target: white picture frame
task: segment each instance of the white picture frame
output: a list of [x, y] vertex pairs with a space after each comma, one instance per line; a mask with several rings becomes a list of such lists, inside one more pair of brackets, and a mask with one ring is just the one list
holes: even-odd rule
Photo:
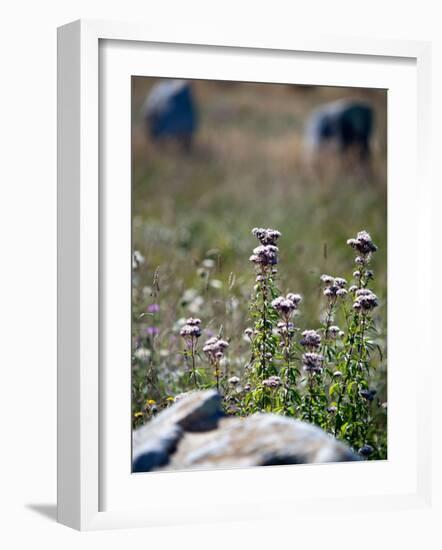
[[[166, 37], [143, 25], [95, 21], [76, 21], [58, 29], [58, 438], [58, 522], [82, 530], [245, 519], [284, 515], [284, 509], [309, 513], [338, 504], [342, 513], [356, 505], [367, 510], [427, 506], [431, 495], [429, 401], [423, 389], [430, 379], [429, 360], [422, 368], [420, 380], [398, 380], [390, 400], [389, 439], [394, 453], [387, 464], [338, 464], [309, 467], [282, 467], [227, 471], [131, 475], [126, 453], [130, 453], [130, 427], [125, 416], [130, 392], [114, 366], [103, 376], [109, 341], [103, 344], [103, 330], [106, 320], [103, 307], [114, 307], [127, 318], [127, 296], [113, 305], [109, 303], [111, 291], [131, 282], [126, 268], [116, 269], [116, 276], [103, 282], [110, 266], [116, 267], [121, 254], [129, 254], [127, 222], [122, 237], [114, 235], [113, 254], [106, 252], [106, 234], [113, 230], [110, 221], [118, 209], [129, 203], [128, 187], [108, 183], [109, 168], [101, 156], [105, 146], [110, 159], [118, 146], [121, 158], [112, 172], [126, 182], [130, 144], [124, 145], [127, 134], [127, 117], [116, 122], [118, 132], [108, 132], [123, 141], [112, 143], [102, 125], [109, 105], [124, 105], [127, 81], [119, 89], [119, 82], [148, 59], [153, 63], [167, 48], [168, 54], [162, 59], [164, 76], [175, 76], [215, 78], [226, 64], [222, 56], [231, 58], [230, 72], [224, 72], [222, 77], [256, 79], [258, 65], [262, 67], [261, 81], [281, 81], [288, 58], [304, 56], [311, 73], [316, 58], [324, 67], [323, 83], [352, 86], [359, 77], [362, 86], [372, 60], [384, 69], [377, 86], [397, 72], [397, 92], [404, 83], [410, 84], [402, 99], [411, 110], [408, 135], [403, 135], [399, 143], [389, 138], [389, 182], [404, 181], [401, 193], [395, 183], [389, 192], [389, 242], [405, 234], [419, 261], [408, 277], [419, 289], [414, 308], [430, 312], [430, 184], [427, 168], [431, 107], [429, 99], [430, 43], [339, 37], [313, 38], [300, 36], [267, 43], [265, 37], [249, 40], [230, 36], [212, 41], [204, 35], [188, 37], [185, 32]], [[399, 281], [389, 292], [389, 343], [400, 337], [398, 303], [407, 286], [398, 279], [402, 268], [399, 253], [389, 253], [389, 281]], [[222, 490], [241, 480], [249, 489], [236, 505], [221, 506], [227, 499]], [[404, 365], [404, 372], [409, 374], [420, 349], [416, 346], [406, 358], [390, 352], [390, 362]], [[211, 485], [218, 493], [221, 507], [210, 510], [202, 497]], [[105, 329], [124, 336], [114, 355], [124, 357], [128, 324]], [[406, 443], [398, 428], [402, 417], [409, 427], [410, 457], [399, 453]], [[283, 494], [273, 487], [286, 486], [289, 477], [296, 485], [300, 495]], [[399, 127], [400, 109], [389, 103], [391, 128]], [[431, 338], [431, 327], [425, 324], [431, 315], [421, 315], [422, 339]], [[413, 236], [406, 217], [414, 207], [417, 230]], [[115, 93], [104, 100], [99, 90], [107, 84]], [[399, 399], [400, 391], [411, 392], [408, 408]], [[137, 496], [146, 495], [146, 486], [154, 496], [155, 506]], [[355, 490], [355, 484], [365, 479], [373, 480], [365, 489]], [[172, 486], [179, 497], [172, 502], [164, 496]], [[315, 476], [317, 486], [307, 498], [307, 486]], [[113, 423], [113, 440], [108, 433], [109, 417]], [[407, 159], [398, 164], [402, 147]], [[347, 67], [356, 67], [352, 74], [344, 74]], [[342, 476], [348, 477], [347, 484], [341, 482]], [[244, 64], [247, 57], [256, 62]], [[109, 184], [110, 194], [102, 187]]]

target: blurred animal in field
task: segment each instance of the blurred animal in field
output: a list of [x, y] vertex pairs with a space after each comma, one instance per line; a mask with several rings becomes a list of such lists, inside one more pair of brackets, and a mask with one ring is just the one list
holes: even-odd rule
[[198, 122], [196, 105], [190, 84], [184, 80], [168, 79], [160, 82], [153, 86], [145, 101], [143, 109], [146, 131], [153, 141], [158, 143], [175, 142], [183, 149], [187, 151], [191, 149]]
[[367, 166], [371, 156], [371, 148], [370, 143], [372, 135], [374, 122], [373, 108], [367, 103], [355, 100], [340, 100], [322, 105], [312, 113], [307, 122], [305, 133], [305, 139], [310, 160], [314, 162], [332, 156], [336, 157], [340, 160], [347, 161], [347, 166], [357, 163], [361, 167]]

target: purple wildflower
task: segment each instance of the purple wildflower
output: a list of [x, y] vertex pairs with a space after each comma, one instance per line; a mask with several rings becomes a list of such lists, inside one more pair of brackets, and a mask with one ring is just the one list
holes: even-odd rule
[[358, 233], [356, 238], [352, 238], [347, 240], [347, 244], [357, 251], [363, 256], [367, 256], [371, 253], [377, 251], [377, 247], [374, 243], [370, 235], [367, 231], [362, 231]]
[[266, 229], [262, 228], [254, 228], [251, 233], [260, 241], [262, 245], [275, 245], [275, 244], [281, 235], [279, 231], [269, 228]]
[[303, 354], [302, 358], [303, 366], [304, 370], [309, 373], [321, 373], [323, 368], [323, 363], [324, 359], [323, 355], [313, 352], [308, 352]]
[[281, 386], [282, 382], [281, 383], [281, 378], [278, 376], [271, 376], [267, 379], [263, 380], [262, 384], [265, 387], [273, 388], [277, 388]]
[[321, 336], [317, 331], [313, 330], [305, 330], [302, 334], [301, 345], [308, 349], [312, 351], [319, 348], [321, 343]]

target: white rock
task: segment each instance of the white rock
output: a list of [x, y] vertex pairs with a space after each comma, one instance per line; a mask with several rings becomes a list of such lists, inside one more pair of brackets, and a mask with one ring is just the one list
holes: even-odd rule
[[167, 469], [204, 469], [246, 467], [268, 465], [316, 463], [335, 462], [357, 460], [356, 455], [345, 445], [315, 426], [290, 418], [272, 414], [259, 414], [244, 418], [226, 418], [220, 421], [218, 429], [209, 432], [197, 434], [184, 434], [175, 452]]
[[158, 469], [179, 470], [229, 468], [271, 465], [337, 462], [359, 460], [350, 448], [316, 426], [291, 418], [273, 414], [258, 414], [243, 418], [237, 417], [222, 417], [221, 396], [214, 390], [190, 392], [182, 396], [171, 406], [160, 413], [155, 419], [133, 432], [133, 472], [144, 472]]

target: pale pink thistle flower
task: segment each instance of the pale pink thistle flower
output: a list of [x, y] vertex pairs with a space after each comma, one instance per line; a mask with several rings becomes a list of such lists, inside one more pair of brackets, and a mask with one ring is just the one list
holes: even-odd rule
[[302, 338], [300, 344], [304, 347], [312, 351], [319, 348], [321, 344], [321, 336], [317, 331], [313, 330], [305, 330], [302, 334]]
[[278, 388], [282, 385], [281, 378], [278, 376], [271, 376], [267, 379], [263, 380], [262, 384], [263, 384], [264, 387], [273, 388]]
[[321, 373], [323, 368], [323, 363], [324, 359], [323, 355], [313, 352], [308, 352], [303, 354], [302, 359], [303, 365], [303, 369], [310, 374], [315, 373]]

